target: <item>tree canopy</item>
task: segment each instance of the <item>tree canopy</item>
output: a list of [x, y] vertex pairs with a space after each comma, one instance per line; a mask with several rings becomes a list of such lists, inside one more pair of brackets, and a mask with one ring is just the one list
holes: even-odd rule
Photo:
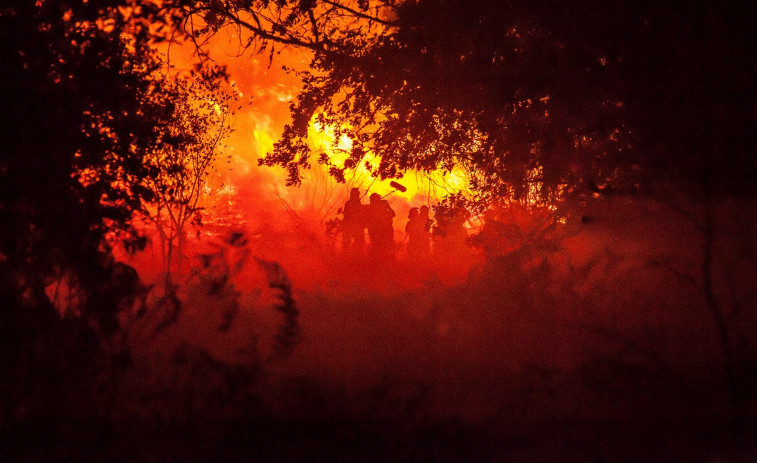
[[[4, 290], [42, 301], [44, 287], [58, 270], [74, 269], [81, 279], [95, 278], [103, 264], [102, 238], [109, 228], [126, 230], [130, 212], [138, 206], [139, 192], [120, 187], [129, 175], [142, 175], [139, 151], [130, 147], [152, 144], [150, 122], [143, 117], [138, 95], [148, 86], [146, 62], [134, 60], [138, 53], [145, 53], [143, 40], [131, 42], [135, 53], [127, 53], [127, 44], [119, 38], [125, 24], [112, 1], [110, 7], [104, 2], [68, 5], [57, 2], [3, 2], [0, 12], [1, 53], [4, 70], [2, 74], [2, 96], [5, 112], [1, 143], [3, 152], [0, 174], [0, 220], [3, 224], [1, 249]], [[105, 169], [111, 160], [118, 160], [118, 168]]]
[[51, 302], [44, 290], [54, 281], [64, 279], [80, 292], [81, 311], [108, 332], [114, 329], [117, 300], [130, 295], [112, 293], [109, 282], [115, 269], [110, 246], [116, 238], [132, 249], [144, 246], [144, 239], [131, 221], [134, 212], [156, 197], [150, 186], [150, 179], [162, 174], [165, 166], [150, 165], [145, 156], [158, 150], [184, 150], [205, 140], [207, 129], [202, 116], [191, 119], [187, 92], [177, 95], [151, 45], [155, 38], [154, 9], [116, 0], [94, 0], [87, 2], [0, 2], [0, 62], [4, 63], [0, 83], [0, 99], [6, 112], [0, 136], [0, 224], [0, 290], [6, 304], [49, 308]]
[[328, 158], [314, 156], [306, 142], [308, 124], [314, 119], [348, 135], [355, 143], [345, 164], [330, 165], [337, 178], [361, 162], [369, 151], [381, 156], [381, 164], [370, 166], [378, 177], [400, 177], [408, 169], [432, 170], [463, 166], [470, 172], [473, 190], [484, 205], [496, 198], [520, 199], [529, 195], [547, 203], [569, 198], [580, 201], [612, 191], [637, 191], [660, 180], [678, 182], [685, 190], [700, 184], [706, 171], [731, 190], [744, 190], [755, 167], [750, 134], [754, 126], [754, 9], [743, 2], [695, 2], [683, 10], [660, 2], [592, 1], [563, 2], [427, 0], [405, 1], [281, 1], [271, 2], [191, 2], [192, 8], [177, 1], [174, 18], [183, 21], [184, 31], [195, 40], [224, 26], [238, 27], [241, 46], [273, 51], [276, 46], [300, 46], [314, 51], [310, 69], [302, 72], [303, 88], [291, 107], [292, 119], [274, 149], [261, 163], [287, 167], [289, 184], [298, 184], [302, 170], [314, 162], [332, 163]]

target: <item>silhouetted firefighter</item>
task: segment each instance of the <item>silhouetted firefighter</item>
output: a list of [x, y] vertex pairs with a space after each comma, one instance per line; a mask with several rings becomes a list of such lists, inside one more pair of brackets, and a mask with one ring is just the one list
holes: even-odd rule
[[429, 207], [423, 206], [420, 211], [416, 208], [409, 209], [408, 220], [405, 229], [408, 239], [407, 252], [409, 258], [414, 260], [428, 256], [431, 250], [430, 245], [431, 244], [429, 232], [430, 228], [429, 213]]
[[366, 205], [361, 204], [360, 191], [356, 188], [350, 189], [350, 198], [345, 204], [343, 210], [342, 232], [343, 240], [343, 249], [346, 251], [354, 251], [358, 252], [362, 250], [365, 241], [366, 215]]
[[392, 223], [395, 216], [395, 212], [386, 200], [376, 193], [373, 193], [370, 197], [370, 202], [366, 209], [366, 215], [368, 232], [371, 244], [374, 250], [378, 250], [385, 251], [390, 250], [393, 240], [394, 231]]

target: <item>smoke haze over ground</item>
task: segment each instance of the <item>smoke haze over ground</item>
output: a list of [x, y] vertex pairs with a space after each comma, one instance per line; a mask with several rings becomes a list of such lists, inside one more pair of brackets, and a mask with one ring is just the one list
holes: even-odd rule
[[[700, 278], [702, 237], [696, 225], [672, 214], [663, 204], [620, 199], [606, 204], [582, 222], [559, 224], [542, 239], [531, 242], [510, 235], [492, 243], [482, 239], [443, 260], [409, 261], [399, 246], [394, 256], [346, 255], [324, 232], [316, 213], [284, 210], [276, 200], [240, 187], [238, 199], [244, 226], [230, 229], [208, 227], [186, 253], [213, 256], [217, 263], [205, 268], [205, 280], [195, 277], [181, 290], [182, 310], [177, 319], [135, 349], [134, 365], [115, 399], [119, 423], [149, 419], [157, 431], [176, 420], [177, 434], [162, 435], [166, 446], [187, 446], [186, 458], [253, 458], [274, 461], [430, 459], [445, 461], [736, 461], [753, 451], [747, 438], [754, 432], [754, 403], [748, 390], [753, 383], [754, 325], [749, 316], [756, 273], [753, 243], [745, 238], [755, 226], [755, 217], [738, 203], [719, 204], [717, 247], [720, 256], [713, 268], [714, 289], [731, 322], [738, 359], [738, 392], [731, 398], [723, 358]], [[277, 309], [284, 299], [269, 264], [289, 283], [297, 313], [290, 348], [281, 350], [280, 330], [293, 315]], [[169, 450], [150, 447], [127, 456], [148, 460]], [[165, 387], [167, 396], [146, 407], [143, 395]], [[500, 216], [528, 228], [522, 210]], [[194, 433], [209, 434], [202, 444], [185, 440]], [[131, 441], [115, 423], [117, 439]], [[733, 454], [735, 448], [749, 448], [746, 454]]]

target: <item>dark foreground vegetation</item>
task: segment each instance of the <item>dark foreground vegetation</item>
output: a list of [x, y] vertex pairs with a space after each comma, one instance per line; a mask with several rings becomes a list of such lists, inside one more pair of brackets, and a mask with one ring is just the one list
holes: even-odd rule
[[[262, 243], [233, 236], [220, 251], [201, 260], [195, 276], [177, 292], [181, 310], [172, 317], [159, 297], [147, 298], [147, 315], [123, 321], [122, 328], [107, 342], [79, 317], [61, 319], [51, 308], [34, 310], [6, 306], [3, 320], [2, 453], [12, 461], [615, 461], [748, 461], [755, 456], [755, 327], [752, 316], [756, 268], [752, 243], [743, 232], [755, 227], [755, 216], [737, 204], [722, 204], [710, 282], [702, 280], [702, 239], [698, 228], [656, 205], [617, 201], [595, 211], [590, 222], [560, 225], [538, 239], [526, 238], [536, 219], [522, 211], [503, 211], [498, 218], [516, 226], [491, 245], [483, 237], [498, 230], [493, 218], [476, 245], [485, 252], [467, 272], [453, 268], [465, 260], [442, 263], [432, 260], [425, 267], [398, 260], [366, 267], [365, 261], [337, 257], [288, 229]], [[709, 283], [727, 325], [730, 351], [723, 352], [706, 291]], [[292, 246], [274, 256], [269, 243], [278, 238]], [[250, 257], [257, 254], [280, 258], [282, 265]]]

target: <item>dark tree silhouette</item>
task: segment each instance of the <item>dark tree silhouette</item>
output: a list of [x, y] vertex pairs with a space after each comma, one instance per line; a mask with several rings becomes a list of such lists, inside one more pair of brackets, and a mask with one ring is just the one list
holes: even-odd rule
[[[133, 213], [155, 198], [155, 191], [150, 189], [151, 179], [165, 175], [164, 166], [151, 165], [144, 156], [157, 150], [185, 149], [206, 133], [186, 109], [190, 103], [178, 100], [168, 81], [158, 71], [162, 65], [150, 46], [156, 40], [153, 11], [148, 4], [137, 10], [114, 0], [82, 2], [2, 2], [0, 8], [1, 60], [3, 64], [1, 99], [6, 112], [0, 137], [2, 152], [0, 163], [0, 286], [4, 303], [9, 307], [31, 306], [53, 310], [46, 288], [54, 282], [63, 280], [77, 292], [78, 311], [108, 335], [117, 328], [115, 313], [125, 294], [117, 294], [110, 283], [119, 268], [109, 253], [114, 242], [121, 241], [129, 249], [137, 249], [146, 243], [131, 223]], [[208, 82], [222, 78], [218, 74], [208, 77]]]
[[174, 20], [183, 19], [184, 30], [200, 44], [197, 38], [226, 26], [238, 27], [240, 35], [249, 39], [239, 45], [274, 51], [276, 47], [293, 45], [313, 50], [312, 68], [302, 73], [304, 86], [292, 109], [292, 122], [263, 164], [287, 167], [290, 185], [300, 183], [300, 170], [315, 162], [306, 141], [308, 125], [313, 118], [349, 135], [356, 143], [345, 165], [332, 166], [335, 173], [361, 163], [368, 149], [381, 156], [381, 163], [372, 167], [380, 177], [397, 177], [410, 168], [428, 170], [463, 165], [471, 171], [473, 189], [485, 205], [494, 198], [523, 198], [529, 195], [550, 203], [562, 198], [585, 199], [619, 190], [637, 191], [660, 181], [696, 189], [701, 187], [703, 172], [710, 172], [731, 190], [748, 188], [748, 177], [756, 171], [748, 136], [754, 125], [754, 95], [750, 83], [754, 77], [754, 9], [742, 2], [694, 2], [685, 11], [657, 2], [561, 2], [426, 0], [402, 2], [378, 1], [244, 2], [176, 2]]
[[[116, 397], [118, 376], [131, 363], [130, 345], [124, 348], [119, 331], [119, 310], [144, 308], [147, 288], [132, 267], [114, 260], [111, 250], [117, 241], [133, 252], [146, 244], [131, 220], [144, 204], [157, 202], [156, 181], [177, 173], [175, 165], [153, 162], [147, 154], [183, 151], [210, 147], [215, 139], [207, 134], [209, 119], [192, 110], [192, 91], [177, 91], [150, 45], [161, 37], [150, 6], [115, 0], [17, 2], [0, 0], [0, 99], [4, 112], [0, 134], [0, 393], [0, 454], [23, 452], [38, 431], [52, 437], [66, 434], [64, 423], [85, 415], [102, 424], [92, 436], [106, 440], [111, 412], [108, 396]], [[210, 90], [217, 88], [223, 73], [210, 73], [203, 82]], [[102, 405], [107, 412], [88, 414]], [[198, 163], [206, 162], [200, 154], [192, 159]]]
[[144, 97], [149, 104], [158, 105], [163, 101], [170, 101], [170, 110], [166, 111], [156, 129], [158, 143], [145, 154], [143, 162], [148, 174], [138, 181], [150, 193], [143, 203], [141, 211], [156, 228], [164, 261], [166, 289], [172, 286], [172, 274], [182, 268], [182, 254], [187, 225], [191, 223], [200, 224], [202, 220], [202, 204], [212, 183], [215, 164], [224, 140], [232, 130], [229, 121], [233, 114], [231, 107], [234, 97], [222, 87], [226, 76], [224, 70], [218, 67], [209, 67], [187, 75], [173, 73], [156, 75], [157, 83]]
[[[23, 446], [26, 434], [19, 430], [44, 415], [51, 428], [66, 415], [60, 403], [82, 404], [69, 392], [89, 383], [106, 361], [100, 340], [117, 329], [116, 308], [133, 295], [119, 294], [123, 288], [139, 286], [111, 259], [105, 233], [118, 232], [134, 246], [140, 245], [127, 220], [138, 206], [142, 191], [126, 187], [131, 178], [143, 176], [141, 153], [154, 142], [153, 129], [139, 98], [147, 86], [151, 64], [147, 58], [147, 35], [134, 23], [130, 42], [120, 39], [128, 28], [114, 1], [67, 2], [18, 2], [4, 0], [0, 2], [0, 100], [4, 111], [0, 133], [0, 366], [3, 372], [0, 384], [3, 454], [13, 443]], [[45, 290], [48, 285], [64, 279], [75, 288], [79, 317], [62, 320]]]
[[[139, 147], [150, 144], [152, 129], [141, 113], [139, 96], [149, 83], [145, 77], [147, 63], [134, 58], [145, 52], [145, 40], [133, 41], [134, 53], [127, 53], [126, 43], [119, 38], [126, 25], [111, 2], [68, 5], [56, 2], [3, 2], [0, 15], [2, 40], [2, 100], [6, 111], [1, 138], [3, 154], [0, 164], [0, 200], [2, 287], [5, 303], [41, 306], [49, 305], [44, 287], [68, 271], [82, 288], [89, 288], [87, 311], [101, 311], [106, 294], [97, 294], [110, 263], [103, 238], [108, 229], [129, 232], [128, 219], [139, 204], [139, 192], [125, 188], [130, 176], [143, 176]], [[104, 169], [116, 161], [120, 168]], [[101, 323], [111, 324], [102, 313]]]

